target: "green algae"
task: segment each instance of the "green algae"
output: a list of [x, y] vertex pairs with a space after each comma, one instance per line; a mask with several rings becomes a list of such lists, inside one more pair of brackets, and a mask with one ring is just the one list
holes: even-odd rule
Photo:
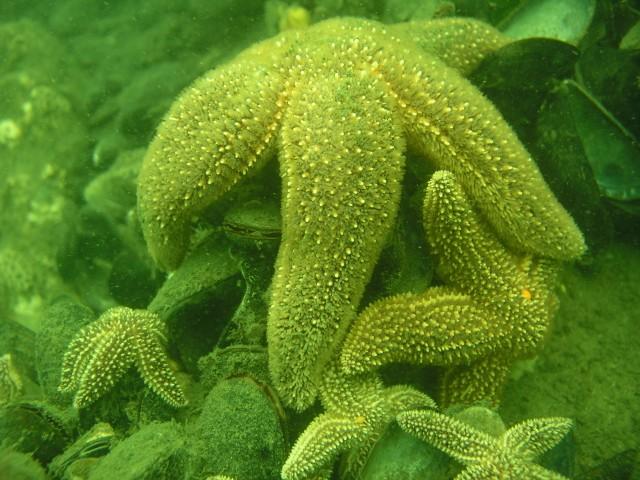
[[101, 461], [91, 473], [90, 480], [111, 480], [115, 478], [123, 480], [171, 480], [183, 477], [186, 461], [185, 439], [183, 435], [183, 429], [177, 423], [168, 422], [147, 425], [117, 445], [110, 454]]
[[5, 478], [10, 478], [13, 480], [46, 480], [47, 476], [42, 466], [35, 461], [30, 455], [23, 453], [10, 450], [3, 447], [0, 451], [0, 470]]
[[[211, 390], [202, 407], [202, 412], [195, 423], [192, 434], [194, 439], [193, 450], [195, 461], [190, 465], [195, 470], [191, 475], [201, 472], [211, 475], [224, 474], [248, 480], [278, 478], [280, 469], [286, 454], [286, 446], [278, 409], [271, 399], [269, 394], [265, 394], [264, 386], [248, 377], [238, 377], [222, 381]], [[234, 455], [228, 455], [232, 450]]]

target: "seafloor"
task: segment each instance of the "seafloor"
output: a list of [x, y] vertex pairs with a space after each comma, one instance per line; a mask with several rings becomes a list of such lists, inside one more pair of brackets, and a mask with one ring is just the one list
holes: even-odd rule
[[[528, 418], [564, 416], [573, 419], [575, 428], [546, 464], [571, 478], [593, 480], [640, 480], [640, 115], [640, 4], [623, 1], [515, 1], [494, 2], [419, 0], [283, 0], [33, 1], [3, 0], [0, 11], [0, 479], [82, 479], [213, 478], [224, 473], [238, 480], [279, 478], [280, 469], [294, 440], [319, 410], [298, 414], [283, 408], [270, 384], [265, 361], [265, 303], [279, 236], [278, 177], [273, 165], [209, 214], [197, 227], [203, 240], [180, 269], [169, 279], [152, 265], [136, 217], [136, 179], [140, 162], [159, 122], [179, 92], [202, 74], [254, 43], [284, 30], [338, 16], [361, 16], [389, 23], [453, 15], [477, 17], [519, 37], [516, 48], [488, 60], [470, 79], [495, 103], [532, 153], [551, 187], [584, 232], [589, 250], [583, 259], [566, 267], [558, 286], [560, 307], [545, 344], [535, 358], [516, 364], [497, 411], [507, 426]], [[62, 355], [78, 329], [115, 305], [154, 309], [168, 324], [168, 349], [191, 403], [184, 409], [173, 409], [148, 390], [134, 370], [96, 403], [79, 411], [71, 406], [72, 397], [58, 392]], [[415, 197], [427, 172], [409, 169], [399, 233], [384, 252], [365, 299], [426, 287], [434, 277], [415, 218]], [[405, 470], [399, 467], [417, 460], [415, 445], [385, 454], [384, 442], [362, 478], [449, 478], [460, 467]], [[384, 379], [403, 376], [437, 396], [432, 374], [418, 369], [401, 373], [391, 368]], [[448, 461], [433, 451], [420, 451], [435, 463]], [[554, 40], [531, 40], [542, 35]]]

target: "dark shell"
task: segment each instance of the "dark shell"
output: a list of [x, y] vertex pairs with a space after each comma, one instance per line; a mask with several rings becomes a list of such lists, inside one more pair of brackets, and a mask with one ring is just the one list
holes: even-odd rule
[[44, 402], [32, 401], [25, 401], [9, 404], [0, 411], [0, 437], [19, 451], [29, 453], [44, 465], [48, 463], [56, 456], [60, 454], [72, 438], [72, 425], [74, 419], [58, 409]]

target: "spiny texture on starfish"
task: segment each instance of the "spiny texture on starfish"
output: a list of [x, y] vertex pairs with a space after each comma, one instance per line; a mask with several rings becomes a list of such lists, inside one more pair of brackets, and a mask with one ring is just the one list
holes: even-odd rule
[[168, 363], [163, 344], [165, 340], [164, 324], [157, 314], [144, 310], [136, 310], [125, 307], [114, 307], [102, 314], [99, 319], [81, 330], [70, 344], [64, 357], [59, 390], [63, 392], [75, 392], [74, 407], [79, 408], [85, 407], [96, 400], [110, 389], [131, 366], [135, 365], [147, 385], [166, 402], [175, 407], [185, 406], [186, 399]]
[[503, 35], [489, 24], [472, 19], [448, 17], [426, 21], [418, 21], [387, 26], [389, 32], [401, 38], [416, 44], [421, 50], [435, 56], [446, 64], [464, 75], [471, 73], [482, 61], [486, 56], [509, 43], [510, 39]]
[[357, 475], [364, 463], [372, 447], [399, 412], [420, 408], [435, 408], [435, 404], [430, 397], [410, 387], [402, 385], [386, 388], [375, 373], [352, 376], [346, 376], [340, 372], [336, 362], [331, 362], [327, 367], [320, 390], [321, 399], [326, 412], [316, 417], [297, 440], [282, 470], [282, 479], [287, 480], [301, 480], [321, 478], [330, 478], [333, 464], [340, 453], [346, 453], [345, 464], [342, 474], [344, 478]]
[[[462, 364], [453, 366], [446, 369], [440, 386], [439, 401], [442, 405], [450, 405], [457, 404], [470, 405], [483, 400], [491, 403], [494, 407], [499, 405], [503, 388], [507, 381], [514, 359], [520, 356], [509, 352], [502, 352], [495, 354], [491, 354], [477, 359], [469, 364]], [[533, 343], [528, 351], [524, 351], [521, 356], [530, 356], [537, 346]]]
[[566, 477], [533, 463], [538, 457], [556, 445], [568, 432], [573, 425], [570, 419], [558, 417], [531, 419], [518, 423], [497, 438], [478, 430], [459, 420], [431, 410], [415, 410], [398, 413], [397, 420], [403, 430], [436, 447], [465, 465], [466, 469], [456, 476], [456, 480], [492, 480], [496, 479], [509, 480], [566, 480]]
[[[273, 286], [268, 331], [270, 366], [275, 385], [287, 403], [301, 410], [314, 401], [321, 372], [350, 322], [396, 214], [403, 171], [405, 142], [438, 166], [457, 172], [465, 189], [502, 237], [518, 248], [561, 258], [574, 258], [585, 249], [579, 230], [551, 193], [526, 150], [492, 104], [450, 65], [466, 70], [491, 49], [507, 41], [490, 27], [470, 28], [470, 20], [443, 21], [432, 28], [438, 32], [431, 41], [418, 42], [413, 39], [430, 33], [429, 23], [389, 27], [363, 19], [333, 19], [299, 31], [284, 32], [243, 52], [232, 62], [206, 74], [180, 96], [164, 120], [143, 162], [138, 185], [139, 212], [150, 253], [164, 268], [173, 269], [181, 262], [189, 241], [189, 221], [278, 152], [283, 189], [283, 233]], [[489, 38], [466, 38], [473, 33]]]
[[476, 212], [452, 173], [438, 170], [429, 181], [424, 201], [424, 222], [428, 240], [438, 260], [438, 274], [447, 286], [430, 288], [420, 294], [403, 294], [383, 299], [370, 305], [355, 320], [344, 343], [341, 361], [347, 373], [368, 371], [386, 363], [401, 362], [455, 366], [445, 377], [443, 397], [446, 403], [476, 401], [483, 398], [496, 402], [510, 364], [513, 360], [533, 353], [544, 337], [556, 305], [553, 289], [558, 262], [514, 253], [504, 247], [491, 228]]

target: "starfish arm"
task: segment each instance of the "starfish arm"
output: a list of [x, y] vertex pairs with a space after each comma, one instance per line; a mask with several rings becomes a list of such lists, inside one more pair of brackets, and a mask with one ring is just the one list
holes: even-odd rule
[[521, 476], [513, 480], [518, 480], [521, 478], [525, 478], [532, 480], [570, 480], [565, 476], [557, 473], [547, 469], [539, 465], [535, 464], [527, 464], [526, 477]]
[[345, 454], [341, 463], [341, 472], [345, 478], [357, 477], [366, 463], [371, 451], [386, 429], [400, 411], [418, 408], [435, 408], [435, 404], [430, 397], [409, 386], [403, 385], [385, 388], [376, 371], [359, 375], [346, 375], [340, 369], [336, 358], [330, 361], [325, 369], [319, 391], [323, 406], [331, 416], [323, 418], [347, 419], [347, 425], [351, 424], [359, 432], [357, 441], [347, 449], [343, 449]]
[[438, 273], [443, 280], [470, 295], [493, 312], [492, 326], [509, 338], [509, 347], [520, 356], [530, 354], [535, 350], [545, 336], [557, 303], [552, 289], [558, 269], [558, 261], [533, 257], [526, 255], [515, 255], [502, 244], [489, 226], [475, 210], [453, 174], [446, 171], [437, 171], [430, 180], [425, 195], [423, 218], [428, 240], [434, 252], [438, 257]]
[[185, 396], [167, 360], [167, 355], [160, 341], [161, 321], [156, 315], [149, 312], [143, 313], [157, 318], [151, 318], [147, 328], [136, 333], [133, 339], [135, 345], [136, 365], [145, 383], [159, 396], [172, 407], [181, 407], [187, 404]]
[[83, 328], [78, 332], [69, 345], [63, 357], [63, 363], [61, 371], [61, 380], [58, 389], [62, 392], [70, 392], [74, 391], [78, 388], [80, 380], [84, 374], [94, 352], [98, 341], [98, 334], [111, 319], [102, 316], [101, 318]]
[[109, 331], [99, 335], [99, 339], [83, 374], [78, 383], [78, 387], [74, 400], [74, 407], [80, 409], [92, 403], [112, 388], [123, 375], [134, 363], [134, 354], [128, 340], [130, 333], [125, 325], [111, 325]]
[[[378, 388], [374, 391], [363, 392], [362, 388], [356, 388], [354, 394], [360, 394], [359, 409], [352, 408], [343, 412], [352, 418], [356, 418], [359, 423], [367, 426], [362, 439], [343, 456], [341, 463], [341, 471], [343, 478], [359, 478], [375, 446], [389, 426], [400, 412], [421, 408], [437, 408], [435, 402], [427, 395], [410, 386], [404, 385], [397, 385], [386, 388], [379, 382]], [[348, 376], [346, 377], [365, 379], [369, 377], [378, 377], [377, 371], [364, 375]]]
[[187, 402], [168, 364], [162, 344], [164, 338], [162, 321], [157, 314], [144, 310], [136, 310], [125, 307], [114, 307], [103, 313], [98, 320], [81, 330], [72, 341], [64, 358], [60, 391], [75, 391], [74, 404], [75, 408], [81, 408], [93, 402], [113, 387], [122, 376], [132, 365], [136, 364], [146, 383], [168, 403], [174, 406], [180, 406]]
[[394, 417], [399, 413], [403, 411], [425, 408], [434, 409], [438, 407], [432, 398], [416, 389], [407, 385], [395, 385], [387, 388], [382, 391], [382, 396], [389, 409]]
[[428, 241], [438, 259], [439, 274], [442, 279], [466, 292], [483, 297], [491, 297], [512, 291], [519, 276], [515, 256], [506, 249], [486, 223], [479, 217], [461, 186], [459, 176], [443, 170], [434, 173], [427, 185], [423, 206], [423, 222]]
[[436, 56], [448, 66], [455, 69], [463, 75], [467, 75], [471, 72], [491, 53], [511, 42], [511, 39], [487, 23], [471, 18], [449, 17], [447, 18], [435, 19], [396, 24], [389, 27], [390, 31], [401, 36], [405, 36], [423, 51]]
[[471, 404], [481, 401], [488, 401], [495, 405], [499, 405], [499, 399], [510, 370], [511, 360], [495, 355], [490, 355], [473, 362], [469, 365], [460, 365], [447, 369], [442, 381], [441, 390], [441, 401], [442, 405], [463, 404]]
[[465, 469], [456, 476], [454, 480], [492, 480], [496, 479], [509, 480], [568, 480], [567, 478], [559, 474], [532, 463], [523, 462], [512, 457], [505, 459], [501, 462], [499, 458], [493, 457], [488, 457], [485, 462], [470, 466]]
[[[319, 375], [352, 318], [396, 214], [403, 170], [403, 145], [401, 129], [385, 99], [384, 86], [373, 77], [363, 72], [357, 75], [318, 77], [292, 94], [291, 106], [287, 111], [282, 133], [281, 175], [283, 179], [283, 234], [277, 261], [268, 322], [269, 362], [274, 383], [286, 402], [298, 409], [308, 407], [315, 397]], [[330, 52], [333, 57], [344, 58], [337, 52]]]
[[281, 42], [269, 41], [258, 44], [237, 58], [234, 62], [211, 71], [199, 79], [178, 98], [159, 127], [156, 135], [145, 156], [138, 181], [138, 209], [146, 241], [152, 257], [165, 269], [174, 270], [183, 259], [190, 238], [189, 223], [193, 217], [234, 186], [249, 172], [273, 154], [276, 136], [285, 102], [283, 73], [273, 66], [280, 58], [288, 37], [282, 37]]
[[364, 439], [365, 435], [365, 428], [357, 423], [356, 419], [329, 412], [317, 416], [297, 440], [282, 469], [282, 479], [287, 480], [301, 480], [309, 478], [323, 471], [333, 463], [339, 454], [348, 450]]
[[516, 249], [558, 259], [572, 259], [580, 256], [585, 250], [584, 238], [571, 217], [558, 202], [546, 184], [536, 165], [515, 134], [494, 106], [471, 84], [458, 73], [433, 56], [422, 54], [418, 48], [407, 48], [381, 60], [377, 72], [388, 83], [397, 99], [398, 111], [403, 120], [409, 146], [435, 163], [438, 168], [453, 171], [474, 203], [504, 241]]
[[320, 399], [323, 407], [328, 411], [338, 412], [346, 416], [353, 416], [362, 414], [369, 406], [373, 399], [378, 399], [383, 388], [383, 384], [376, 371], [358, 375], [345, 375], [336, 359], [332, 359], [324, 368], [319, 388]]
[[453, 478], [456, 480], [494, 480], [489, 474], [488, 476], [486, 469], [481, 465], [473, 465], [466, 468]]
[[433, 410], [413, 410], [400, 413], [397, 417], [397, 422], [403, 430], [436, 447], [465, 465], [472, 465], [481, 461], [488, 453], [497, 448], [497, 441], [486, 433], [476, 430], [459, 420]]
[[387, 363], [404, 362], [421, 365], [434, 364], [449, 365], [467, 362], [486, 354], [496, 348], [503, 333], [493, 322], [493, 314], [480, 306], [469, 297], [450, 289], [437, 287], [420, 294], [402, 294], [380, 300], [367, 307], [354, 321], [346, 338], [341, 352], [341, 363], [346, 372], [352, 373], [372, 370]]
[[552, 448], [561, 441], [564, 436], [569, 432], [573, 425], [571, 419], [560, 417], [551, 417], [549, 418], [539, 418], [526, 420], [515, 425], [504, 433], [501, 440], [505, 448], [516, 453], [523, 458], [529, 461], [533, 461], [540, 455]]

